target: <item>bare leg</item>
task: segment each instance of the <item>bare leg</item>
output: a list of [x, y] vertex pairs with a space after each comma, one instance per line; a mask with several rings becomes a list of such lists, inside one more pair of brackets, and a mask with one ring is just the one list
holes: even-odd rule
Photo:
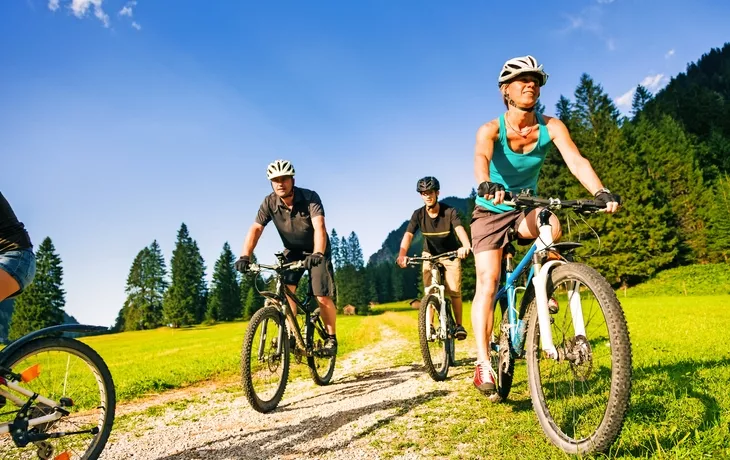
[[475, 254], [475, 260], [477, 276], [476, 290], [471, 313], [473, 329], [477, 347], [477, 361], [488, 362], [490, 357], [489, 348], [489, 342], [492, 332], [494, 317], [494, 302], [500, 276], [501, 267], [502, 249], [495, 249], [481, 252]]
[[14, 294], [21, 289], [17, 281], [10, 274], [3, 270], [0, 270], [0, 301], [1, 301]]
[[322, 318], [325, 325], [326, 330], [329, 335], [335, 335], [336, 331], [336, 307], [332, 297], [326, 296], [317, 296], [317, 300], [320, 306], [320, 314]]

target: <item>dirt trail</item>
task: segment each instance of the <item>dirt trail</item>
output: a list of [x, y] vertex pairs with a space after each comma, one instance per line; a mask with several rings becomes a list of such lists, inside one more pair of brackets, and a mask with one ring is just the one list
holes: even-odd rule
[[[333, 384], [318, 388], [310, 379], [289, 383], [280, 406], [270, 414], [261, 414], [250, 408], [242, 392], [240, 382], [202, 386], [169, 392], [162, 395], [118, 407], [118, 415], [128, 415], [120, 419], [120, 430], [114, 433], [101, 459], [228, 459], [295, 458], [364, 459], [379, 458], [379, 452], [371, 446], [367, 436], [394, 418], [407, 415], [412, 409], [433, 398], [446, 395], [448, 391], [426, 375], [420, 365], [394, 367], [389, 363], [390, 350], [418, 346], [408, 342], [391, 329], [382, 328], [380, 341], [375, 346], [351, 354], [337, 363]], [[411, 453], [400, 458], [417, 458], [419, 454]]]

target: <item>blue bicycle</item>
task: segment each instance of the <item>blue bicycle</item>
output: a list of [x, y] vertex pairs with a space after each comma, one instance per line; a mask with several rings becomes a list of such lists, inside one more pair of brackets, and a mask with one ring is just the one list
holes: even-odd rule
[[502, 284], [495, 298], [501, 309], [495, 308], [495, 325], [491, 346], [491, 360], [498, 377], [496, 393], [491, 397], [496, 400], [507, 398], [512, 385], [515, 358], [526, 358], [530, 394], [540, 425], [551, 442], [569, 454], [586, 454], [608, 450], [620, 433], [629, 404], [631, 381], [631, 343], [622, 308], [611, 286], [594, 268], [572, 261], [572, 251], [582, 244], [571, 242], [553, 242], [549, 220], [553, 210], [569, 208], [579, 213], [601, 212], [604, 206], [588, 200], [565, 201], [518, 195], [509, 204], [519, 208], [543, 208], [538, 217], [539, 236], [516, 267], [512, 263], [514, 248], [510, 245], [504, 251]]

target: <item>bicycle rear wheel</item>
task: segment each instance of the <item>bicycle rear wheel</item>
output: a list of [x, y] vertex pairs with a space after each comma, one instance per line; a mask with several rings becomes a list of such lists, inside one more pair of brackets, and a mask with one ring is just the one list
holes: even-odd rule
[[326, 356], [323, 352], [323, 348], [327, 337], [323, 322], [318, 315], [314, 319], [310, 319], [307, 325], [307, 336], [312, 348], [312, 356], [307, 357], [307, 361], [313, 381], [318, 385], [326, 385], [330, 383], [334, 372], [336, 356]]
[[[620, 434], [629, 403], [631, 380], [631, 348], [628, 330], [621, 306], [610, 286], [596, 270], [582, 264], [570, 263], [556, 268], [551, 272], [547, 288], [548, 298], [557, 302], [551, 317], [553, 342], [559, 353], [559, 360], [545, 357], [541, 350], [540, 334], [535, 299], [529, 304], [527, 348], [528, 379], [533, 405], [542, 428], [552, 443], [570, 454], [586, 454], [606, 451]], [[582, 312], [585, 334], [576, 335], [572, 312]]]
[[[91, 347], [75, 339], [60, 337], [45, 337], [30, 341], [18, 349], [4, 361], [3, 365], [18, 374], [35, 366], [37, 377], [19, 384], [23, 387], [58, 403], [69, 413], [57, 420], [38, 425], [33, 430], [43, 433], [60, 435], [57, 437], [31, 443], [23, 448], [16, 448], [10, 436], [0, 436], [0, 449], [3, 459], [65, 458], [70, 459], [97, 459], [106, 445], [114, 422], [116, 398], [112, 377], [104, 361]], [[55, 409], [35, 400], [29, 411], [30, 419], [54, 413]], [[0, 423], [13, 421], [16, 411], [0, 414]], [[10, 401], [6, 401], [5, 411], [10, 408]], [[85, 433], [62, 435], [62, 433], [81, 432]], [[27, 397], [13, 393], [26, 401]]]
[[[449, 367], [451, 343], [454, 340], [447, 337], [441, 337], [440, 331], [442, 327], [440, 315], [440, 303], [438, 297], [434, 295], [427, 295], [422, 301], [420, 306], [418, 323], [419, 327], [419, 338], [421, 350], [427, 373], [436, 381], [442, 381], [446, 379]], [[444, 326], [448, 327], [448, 323]]]
[[497, 387], [495, 393], [490, 395], [490, 399], [495, 402], [507, 399], [512, 387], [515, 360], [512, 353], [512, 348], [509, 334], [510, 326], [506, 308], [503, 308], [499, 311], [495, 311], [495, 322], [500, 325], [493, 327], [491, 342], [498, 345], [498, 350], [490, 349], [492, 367], [497, 374]]
[[242, 376], [244, 392], [248, 401], [254, 410], [263, 413], [269, 412], [276, 408], [283, 396], [287, 382], [290, 362], [289, 345], [284, 318], [279, 309], [268, 301], [266, 306], [254, 314], [249, 323], [242, 350]]

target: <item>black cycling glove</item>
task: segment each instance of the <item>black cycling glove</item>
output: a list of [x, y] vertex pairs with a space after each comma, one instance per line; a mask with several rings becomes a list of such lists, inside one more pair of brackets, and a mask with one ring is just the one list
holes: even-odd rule
[[479, 186], [477, 191], [478, 195], [486, 198], [490, 196], [494, 196], [498, 191], [505, 191], [505, 187], [501, 184], [487, 181], [483, 181]]

